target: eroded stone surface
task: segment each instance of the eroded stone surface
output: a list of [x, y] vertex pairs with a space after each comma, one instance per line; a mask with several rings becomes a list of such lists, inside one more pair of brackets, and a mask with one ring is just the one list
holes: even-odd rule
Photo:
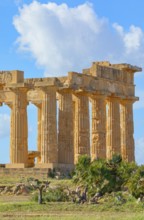
[[[77, 163], [79, 155], [86, 154], [91, 156], [92, 160], [96, 158], [111, 158], [113, 154], [120, 153], [125, 160], [134, 161], [133, 116], [133, 103], [139, 99], [135, 96], [134, 73], [142, 70], [140, 68], [127, 64], [112, 64], [106, 61], [103, 62], [93, 62], [91, 67], [83, 70], [83, 73], [69, 72], [67, 76], [63, 77], [56, 77], [38, 78], [24, 79], [24, 72], [15, 70], [13, 71], [0, 71], [0, 105], [5, 102], [11, 109], [11, 126], [10, 149], [10, 159], [11, 163], [6, 165], [7, 168], [28, 167], [34, 165], [34, 157], [38, 157], [36, 166], [48, 168], [57, 166], [61, 164], [61, 166], [70, 166]], [[31, 102], [36, 106], [38, 111], [38, 124], [37, 151], [40, 153], [30, 155], [28, 152], [28, 144], [27, 105]], [[92, 112], [89, 111], [89, 102], [92, 106]]]

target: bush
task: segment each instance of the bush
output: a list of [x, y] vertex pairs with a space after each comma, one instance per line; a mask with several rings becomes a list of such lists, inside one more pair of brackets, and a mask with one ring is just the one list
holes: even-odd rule
[[[132, 190], [132, 184], [136, 185], [136, 184], [138, 180], [139, 179], [135, 179], [136, 183], [130, 183], [132, 174], [136, 172], [138, 168], [138, 167], [134, 162], [130, 163], [123, 161], [120, 155], [114, 155], [112, 159], [108, 161], [107, 161], [103, 159], [98, 159], [91, 162], [89, 156], [84, 155], [80, 157], [75, 169], [75, 173], [73, 177], [74, 182], [77, 183], [83, 184], [83, 185], [88, 187], [88, 192], [90, 196], [93, 196], [96, 192], [100, 192], [103, 196], [106, 193], [116, 192], [120, 191], [125, 188], [124, 187], [128, 185], [128, 181], [134, 196], [134, 190]], [[137, 188], [133, 186], [135, 190]], [[132, 181], [134, 182], [134, 178]], [[143, 174], [144, 176], [144, 171]], [[143, 186], [144, 188], [144, 183]], [[143, 190], [142, 186], [141, 187]]]
[[69, 200], [68, 196], [67, 195], [62, 188], [59, 188], [55, 189], [49, 189], [48, 192], [45, 193], [44, 197], [44, 201], [49, 202], [64, 202]]
[[52, 170], [51, 168], [49, 172], [48, 173], [48, 177], [53, 178], [55, 178], [56, 175], [56, 171], [54, 167]]
[[[43, 200], [44, 204], [46, 202], [64, 202], [69, 201], [69, 198], [62, 188], [59, 188], [55, 189], [48, 189], [48, 191], [47, 192], [43, 192]], [[38, 200], [38, 192], [34, 193], [32, 197], [32, 201], [33, 201], [37, 202]]]
[[142, 165], [138, 167], [137, 168], [135, 171], [136, 172], [133, 172], [128, 181], [128, 185], [127, 183], [129, 190], [134, 197], [137, 198], [142, 197], [140, 198], [144, 197], [144, 165]]
[[38, 200], [38, 192], [34, 193], [31, 200], [37, 202]]

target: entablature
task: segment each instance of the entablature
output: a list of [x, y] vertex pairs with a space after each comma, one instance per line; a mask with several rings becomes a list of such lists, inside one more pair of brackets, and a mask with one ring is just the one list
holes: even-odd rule
[[78, 94], [82, 94], [90, 97], [95, 94], [99, 94], [111, 97], [111, 96], [128, 98], [136, 100], [139, 99], [135, 96], [134, 73], [142, 70], [141, 68], [127, 64], [111, 64], [106, 61], [102, 62], [93, 62], [91, 67], [83, 70], [83, 73], [72, 72], [68, 72], [68, 75], [63, 77], [56, 77], [34, 78], [30, 78], [24, 79], [24, 72], [19, 70], [7, 71], [0, 71], [0, 102], [4, 102], [7, 103], [12, 102], [13, 98], [13, 93], [19, 92], [19, 91], [27, 93], [27, 98], [28, 102], [39, 103], [43, 98], [43, 93], [48, 89], [54, 90], [59, 93], [65, 92], [66, 93]]

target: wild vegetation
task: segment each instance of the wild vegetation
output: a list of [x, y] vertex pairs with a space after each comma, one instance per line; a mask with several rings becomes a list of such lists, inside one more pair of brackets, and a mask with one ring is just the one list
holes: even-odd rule
[[95, 160], [91, 162], [91, 158], [85, 155], [84, 155], [82, 156], [81, 156], [75, 169], [73, 179], [75, 183], [83, 184], [88, 190], [88, 194], [91, 198], [95, 193], [97, 193], [102, 196], [106, 194], [106, 193], [127, 192], [136, 198], [140, 198], [142, 200], [144, 196], [144, 165], [139, 166], [134, 162], [129, 163], [125, 161], [122, 161], [122, 159], [120, 155], [114, 155], [112, 159], [108, 161], [101, 159]]
[[99, 159], [92, 161], [88, 156], [84, 155], [79, 158], [79, 160], [74, 171], [68, 175], [61, 175], [57, 176], [57, 172], [55, 170], [50, 174], [51, 178], [41, 180], [32, 178], [12, 179], [6, 180], [5, 177], [1, 178], [0, 183], [0, 218], [7, 219], [86, 219], [138, 219], [136, 220], [144, 219], [144, 165], [139, 166], [135, 163], [128, 163], [122, 160], [121, 156], [115, 155], [110, 161]]

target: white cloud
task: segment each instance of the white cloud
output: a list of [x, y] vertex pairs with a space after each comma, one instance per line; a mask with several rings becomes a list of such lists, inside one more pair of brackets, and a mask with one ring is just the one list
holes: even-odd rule
[[133, 25], [130, 26], [129, 31], [130, 32], [125, 32], [122, 26], [121, 26], [116, 23], [114, 23], [113, 26], [117, 32], [118, 32], [122, 39], [124, 43], [124, 45], [126, 49], [126, 53], [130, 54], [131, 52], [135, 51], [135, 52], [140, 49], [141, 45], [143, 44], [143, 40], [144, 34], [140, 27], [137, 27]]
[[10, 135], [10, 116], [7, 114], [0, 114], [0, 138], [2, 138]]
[[135, 150], [136, 160], [138, 164], [144, 164], [144, 138], [140, 138], [136, 140], [135, 146], [136, 146]]
[[142, 40], [143, 36], [143, 32], [140, 27], [131, 26], [129, 31], [125, 32], [123, 27], [117, 24], [110, 24], [106, 18], [99, 18], [95, 12], [92, 5], [88, 3], [83, 4], [73, 8], [68, 7], [66, 4], [57, 5], [56, 3], [49, 3], [45, 4], [35, 1], [33, 3], [25, 5], [19, 10], [19, 14], [15, 16], [13, 22], [15, 27], [19, 34], [17, 41], [19, 50], [30, 53], [36, 61], [37, 65], [42, 66], [45, 70], [45, 75], [58, 75], [60, 74], [65, 75], [69, 71], [79, 71], [83, 68], [90, 66], [92, 61], [97, 60], [109, 60], [112, 62], [130, 62], [138, 65], [143, 63], [144, 45]]
[[[73, 8], [68, 7], [66, 4], [57, 5], [56, 3], [49, 3], [45, 4], [35, 1], [30, 4], [25, 4], [19, 10], [19, 14], [14, 17], [13, 23], [19, 34], [17, 41], [19, 50], [30, 54], [35, 60], [37, 65], [43, 67], [45, 72], [45, 76], [66, 75], [68, 71], [79, 71], [90, 66], [92, 61], [99, 60], [109, 60], [113, 63], [129, 63], [143, 67], [144, 53], [144, 33], [142, 29], [133, 25], [131, 25], [127, 31], [120, 25], [116, 23], [112, 24], [105, 18], [99, 18], [94, 10], [92, 5], [88, 3], [83, 4]], [[134, 106], [137, 108], [142, 107], [142, 103], [143, 99], [142, 92], [140, 92], [140, 101]]]
[[90, 65], [92, 61], [97, 60], [110, 59], [113, 61], [118, 61], [121, 53], [124, 47], [123, 43], [117, 33], [112, 33], [110, 28], [112, 28], [106, 19], [102, 18], [98, 18], [91, 4], [87, 3], [78, 6], [74, 8], [70, 8], [65, 4], [58, 5], [54, 3], [42, 4], [36, 1], [28, 5], [24, 5], [19, 11], [19, 15], [15, 16], [13, 22], [15, 27], [19, 34], [17, 41], [20, 51], [29, 52], [33, 56], [37, 64], [45, 68], [46, 74], [53, 75], [66, 74], [67, 72], [72, 70], [81, 71], [81, 69]]
[[20, 35], [17, 41], [19, 45], [19, 49], [23, 51], [29, 51], [36, 60], [37, 64], [44, 67], [47, 73], [54, 74], [66, 74], [66, 72], [75, 69], [80, 69], [84, 65], [85, 61], [89, 62], [94, 59], [93, 55], [96, 53], [95, 48], [100, 43], [96, 40], [95, 36], [99, 36], [100, 33], [106, 21], [102, 19], [98, 19], [91, 5], [87, 3], [79, 6], [75, 8], [70, 8], [65, 4], [58, 5], [54, 3], [42, 4], [35, 1], [29, 5], [25, 5], [19, 10], [19, 15], [14, 18], [14, 24], [16, 29]]

